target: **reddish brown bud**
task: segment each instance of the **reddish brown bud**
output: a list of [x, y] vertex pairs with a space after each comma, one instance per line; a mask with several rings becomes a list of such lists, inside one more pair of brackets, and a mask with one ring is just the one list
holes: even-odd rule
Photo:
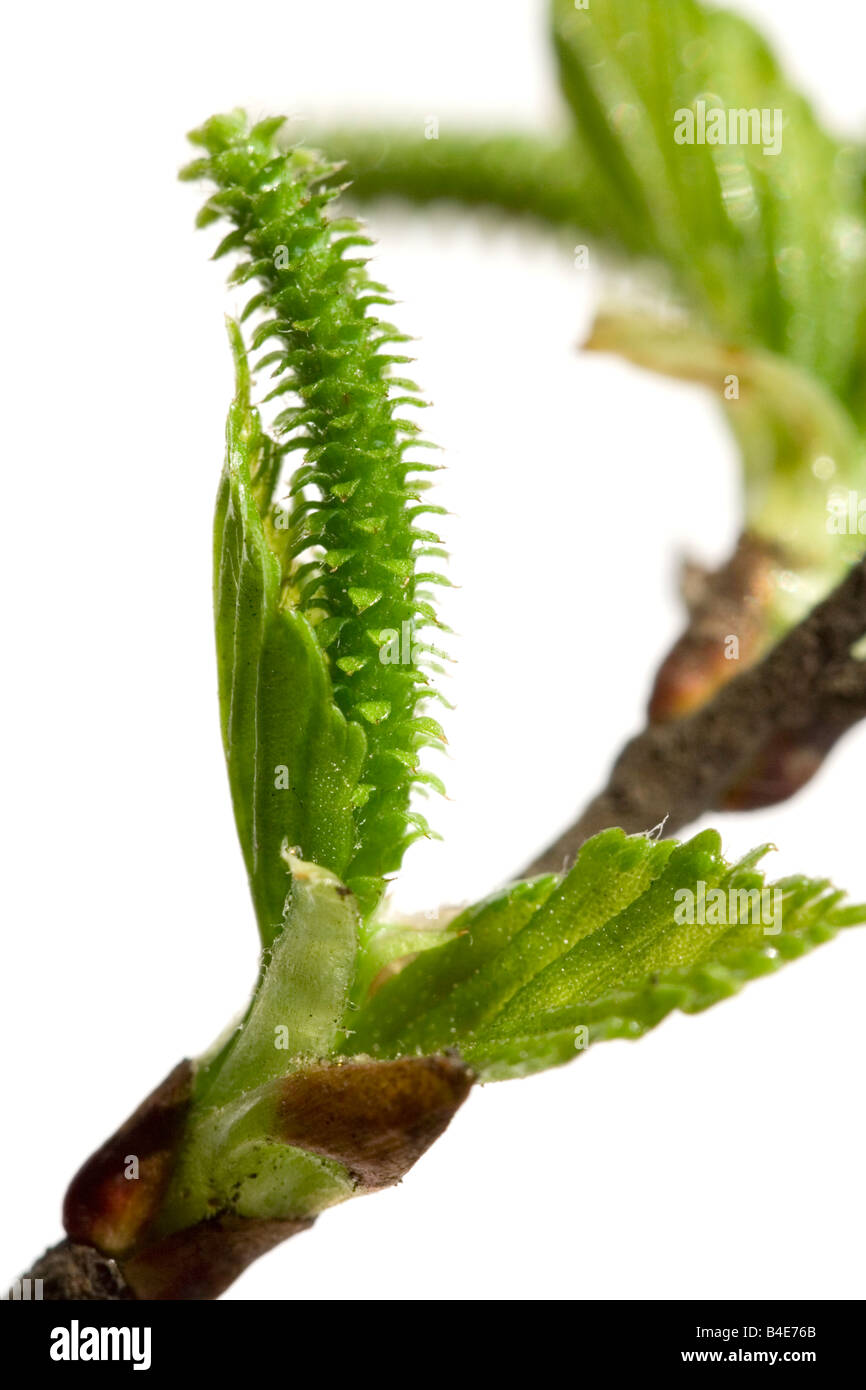
[[[158, 1210], [173, 1169], [177, 1148], [182, 1136], [192, 1088], [193, 1066], [186, 1060], [178, 1064], [117, 1131], [84, 1163], [68, 1187], [63, 1208], [64, 1229], [73, 1241], [92, 1246], [109, 1255], [119, 1255], [138, 1242]], [[137, 1177], [127, 1176], [131, 1157], [136, 1160]]]
[[277, 1112], [280, 1137], [294, 1146], [342, 1163], [363, 1187], [373, 1190], [397, 1183], [445, 1129], [471, 1089], [473, 1074], [457, 1055], [440, 1054], [387, 1061], [355, 1060], [319, 1066], [292, 1074], [281, 1084]]
[[138, 1299], [165, 1301], [213, 1300], [218, 1298], [251, 1263], [283, 1241], [313, 1224], [312, 1219], [284, 1220], [254, 1220], [232, 1215], [225, 1215], [207, 1220], [168, 1236], [120, 1263], [124, 1278]]
[[[687, 627], [663, 661], [656, 676], [648, 708], [650, 722], [661, 722], [686, 716], [707, 703], [721, 687], [760, 658], [771, 641], [770, 618], [774, 592], [774, 575], [780, 564], [780, 557], [768, 544], [744, 534], [730, 560], [714, 573], [703, 570], [689, 562], [683, 567], [682, 590], [690, 614]], [[735, 658], [728, 649], [735, 638]]]

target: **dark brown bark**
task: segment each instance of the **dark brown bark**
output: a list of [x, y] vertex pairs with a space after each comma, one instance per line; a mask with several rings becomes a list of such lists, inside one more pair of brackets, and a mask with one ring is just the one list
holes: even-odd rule
[[178, 1231], [122, 1261], [123, 1274], [138, 1299], [165, 1301], [214, 1301], [257, 1259], [290, 1237], [312, 1226], [314, 1219], [282, 1220], [254, 1220], [226, 1214]]
[[343, 1164], [360, 1187], [372, 1192], [400, 1181], [426, 1150], [440, 1137], [471, 1090], [474, 1075], [458, 1055], [442, 1054], [382, 1061], [355, 1059], [292, 1073], [281, 1085], [278, 1118], [280, 1137], [292, 1145]]
[[770, 642], [768, 620], [776, 591], [776, 574], [790, 561], [777, 547], [746, 532], [739, 538], [731, 559], [713, 572], [691, 560], [683, 563], [679, 588], [688, 612], [687, 626], [659, 666], [648, 706], [648, 721], [653, 724], [688, 715], [706, 703], [731, 677], [732, 667], [725, 654], [727, 638], [736, 636], [738, 647], [738, 669], [744, 670], [765, 654]]
[[647, 831], [662, 823], [669, 834], [709, 810], [738, 809], [777, 802], [802, 786], [840, 736], [866, 714], [866, 663], [850, 656], [851, 647], [866, 633], [866, 559], [855, 566], [841, 584], [758, 663], [727, 683], [693, 715], [649, 725], [626, 745], [615, 762], [605, 788], [588, 805], [577, 821], [525, 870], [526, 876], [569, 868], [584, 840], [606, 827], [619, 826], [631, 833]]
[[135, 1299], [135, 1295], [127, 1284], [116, 1262], [90, 1246], [64, 1239], [41, 1256], [19, 1283], [31, 1280], [30, 1297], [37, 1297], [35, 1281], [42, 1280], [41, 1297], [45, 1301], [126, 1301]]

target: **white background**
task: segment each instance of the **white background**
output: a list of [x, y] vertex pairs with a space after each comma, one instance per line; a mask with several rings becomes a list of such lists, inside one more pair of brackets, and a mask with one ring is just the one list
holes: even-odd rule
[[[191, 223], [200, 193], [173, 181], [188, 127], [233, 104], [321, 119], [352, 115], [539, 126], [559, 119], [541, 0], [356, 0], [119, 4], [20, 4], [8, 15], [4, 95], [2, 592], [4, 603], [4, 916], [2, 1277], [11, 1277], [59, 1235], [59, 1204], [70, 1173], [181, 1056], [199, 1052], [242, 1004], [255, 970], [256, 935], [232, 821], [219, 741], [210, 609], [210, 521], [231, 380], [222, 313], [238, 305]], [[441, 491], [457, 583], [446, 610], [457, 631], [446, 775], [451, 800], [429, 808], [446, 841], [415, 848], [400, 880], [399, 903], [414, 910], [482, 894], [518, 870], [597, 787], [624, 736], [638, 727], [654, 663], [680, 627], [673, 568], [682, 550], [719, 561], [738, 531], [735, 458], [713, 403], [703, 394], [576, 351], [602, 287], [594, 275], [575, 271], [562, 246], [495, 221], [377, 210], [378, 270], [402, 302], [395, 315], [417, 337], [417, 377], [436, 404], [423, 421], [445, 452]], [[866, 934], [853, 933], [701, 1018], [675, 1017], [639, 1044], [604, 1045], [568, 1069], [478, 1092], [401, 1188], [345, 1206], [252, 1268], [227, 1296], [240, 1299], [857, 1297], [863, 1295], [863, 992]], [[850, 735], [805, 794], [763, 815], [716, 817], [732, 854], [768, 838], [780, 845], [772, 870], [827, 873], [857, 897], [866, 895], [860, 796], [866, 736]], [[760, 18], [830, 122], [851, 132], [863, 128], [862, 17], [849, 0], [757, 0], [737, 7]]]

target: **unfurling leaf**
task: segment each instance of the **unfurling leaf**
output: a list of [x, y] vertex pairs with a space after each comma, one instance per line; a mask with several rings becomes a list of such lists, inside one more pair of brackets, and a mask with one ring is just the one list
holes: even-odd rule
[[281, 604], [279, 563], [269, 546], [254, 493], [253, 476], [261, 462], [262, 438], [257, 412], [250, 406], [248, 371], [238, 328], [230, 325], [238, 375], [237, 394], [228, 419], [226, 460], [216, 507], [214, 597], [222, 731], [236, 820], [264, 947], [270, 945], [281, 929], [289, 879], [281, 851], [286, 842], [300, 857], [344, 876], [356, 847], [352, 804], [366, 748], [361, 726], [347, 720], [335, 704], [326, 659], [304, 614]]
[[[274, 937], [281, 911], [281, 839], [298, 844], [303, 857], [339, 873], [357, 892], [365, 916], [372, 911], [413, 836], [408, 803], [419, 768], [415, 718], [431, 691], [416, 658], [415, 627], [437, 620], [414, 571], [427, 541], [440, 538], [413, 525], [420, 513], [443, 509], [418, 503], [417, 465], [406, 453], [416, 445], [417, 425], [396, 413], [405, 404], [423, 405], [412, 382], [391, 376], [392, 363], [407, 360], [383, 349], [406, 336], [369, 313], [371, 292], [382, 290], [345, 250], [363, 238], [356, 222], [330, 218], [335, 168], [310, 150], [282, 150], [275, 137], [281, 122], [269, 121], [250, 127], [242, 111], [212, 118], [190, 137], [209, 154], [191, 165], [188, 173], [216, 185], [205, 206], [234, 225], [216, 253], [239, 253], [233, 283], [259, 282], [243, 316], [257, 315], [252, 348], [275, 343], [256, 367], [273, 366], [277, 384], [268, 395], [291, 400], [265, 432], [246, 396], [249, 378], [238, 328], [232, 330], [241, 383], [230, 423], [230, 458], [217, 509], [217, 616], [224, 728], [238, 822], [264, 941]], [[375, 628], [402, 642], [399, 661], [383, 661], [368, 635]], [[304, 460], [281, 492], [282, 461], [297, 449]], [[274, 783], [278, 766], [286, 769], [288, 786]]]
[[707, 830], [684, 844], [625, 834], [613, 828], [585, 843], [572, 870], [560, 883], [550, 877], [519, 885], [465, 912], [451, 924], [452, 939], [421, 954], [365, 1001], [343, 1050], [388, 1058], [456, 1046], [482, 1080], [521, 1076], [572, 1059], [590, 1043], [611, 1038], [639, 1036], [675, 1008], [694, 1013], [734, 993], [747, 980], [772, 971], [833, 936], [839, 928], [866, 920], [866, 907], [839, 907], [842, 896], [825, 882], [793, 877], [768, 886], [754, 866], [764, 849], [729, 867], [723, 858], [717, 833]]

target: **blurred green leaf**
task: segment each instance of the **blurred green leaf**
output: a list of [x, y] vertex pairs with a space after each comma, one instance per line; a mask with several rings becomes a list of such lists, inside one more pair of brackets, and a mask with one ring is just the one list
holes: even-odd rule
[[313, 130], [308, 138], [331, 157], [345, 162], [351, 182], [349, 197], [360, 202], [394, 196], [419, 204], [442, 201], [474, 208], [492, 207], [540, 221], [569, 233], [591, 233], [636, 255], [650, 252], [642, 225], [622, 220], [615, 202], [610, 206], [607, 185], [598, 181], [593, 162], [570, 132], [566, 137], [518, 131], [455, 130], [450, 121], [442, 126], [436, 139], [426, 139], [423, 130], [406, 126], [382, 130], [359, 125]]
[[[789, 360], [759, 348], [743, 349], [691, 322], [636, 313], [602, 313], [597, 319], [584, 349], [615, 353], [650, 370], [709, 387], [721, 401], [743, 454], [745, 479], [744, 523], [750, 533], [783, 544], [801, 582], [780, 584], [777, 606], [780, 621], [774, 636], [805, 614], [863, 555], [863, 536], [857, 533], [837, 534], [828, 524], [832, 505], [850, 491], [866, 492], [866, 445], [847, 411], [821, 381]], [[828, 471], [813, 467], [821, 459]]]
[[[863, 301], [866, 232], [861, 205], [863, 154], [824, 133], [806, 100], [788, 83], [766, 42], [747, 21], [723, 10], [710, 10], [692, 0], [670, 0], [650, 7], [639, 0], [594, 0], [589, 10], [576, 10], [571, 0], [553, 0], [554, 35], [562, 83], [585, 155], [595, 161], [595, 178], [607, 185], [618, 209], [617, 222], [639, 221], [657, 253], [674, 268], [689, 300], [719, 328], [745, 342], [760, 342], [805, 367], [844, 397], [859, 334], [857, 306]], [[758, 142], [718, 144], [696, 143], [676, 143], [675, 130], [686, 130], [681, 112], [697, 110], [701, 102], [705, 111], [769, 113]]]

